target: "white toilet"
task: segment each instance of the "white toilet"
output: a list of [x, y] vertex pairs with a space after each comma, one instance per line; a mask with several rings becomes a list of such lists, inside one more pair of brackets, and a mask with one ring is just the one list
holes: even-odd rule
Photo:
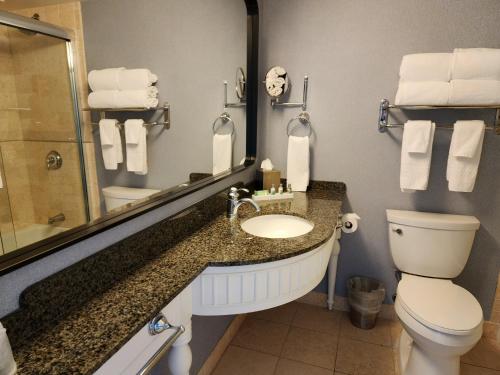
[[481, 307], [472, 294], [463, 288], [454, 284], [450, 279], [457, 277], [463, 269], [468, 259], [476, 232], [480, 224], [477, 218], [471, 216], [451, 215], [409, 211], [387, 210], [387, 219], [389, 223], [389, 240], [392, 257], [396, 266], [402, 273], [402, 278], [398, 285], [395, 309], [404, 329], [400, 338], [399, 359], [401, 375], [460, 375], [460, 356], [472, 349], [482, 336], [483, 316]]
[[160, 190], [154, 189], [132, 188], [128, 187], [114, 186], [109, 186], [102, 189], [103, 193], [105, 202], [106, 210], [108, 212], [119, 207], [135, 201], [141, 199], [145, 198], [153, 194], [160, 192]]

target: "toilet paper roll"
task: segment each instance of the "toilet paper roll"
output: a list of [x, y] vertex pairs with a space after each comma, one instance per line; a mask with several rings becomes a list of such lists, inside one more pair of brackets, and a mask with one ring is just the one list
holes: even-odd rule
[[360, 217], [355, 213], [347, 213], [342, 216], [342, 231], [345, 233], [352, 233], [356, 231], [358, 227], [358, 220], [360, 220]]

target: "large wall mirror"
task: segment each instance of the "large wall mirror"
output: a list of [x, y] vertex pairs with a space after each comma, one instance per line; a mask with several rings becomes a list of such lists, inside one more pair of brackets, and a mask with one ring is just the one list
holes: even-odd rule
[[71, 20], [60, 11], [57, 18], [49, 10], [32, 13], [33, 9], [17, 9], [8, 2], [0, 10], [0, 273], [4, 273], [112, 226], [220, 180], [251, 165], [256, 157], [257, 51], [258, 16], [256, 0], [87, 0], [74, 7]]

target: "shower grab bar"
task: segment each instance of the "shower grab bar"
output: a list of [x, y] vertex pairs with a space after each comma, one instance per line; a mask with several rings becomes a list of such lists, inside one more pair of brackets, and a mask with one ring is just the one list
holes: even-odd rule
[[60, 213], [56, 215], [48, 218], [48, 224], [51, 225], [56, 223], [65, 221], [65, 215], [62, 213]]
[[[486, 126], [484, 130], [493, 131], [496, 135], [500, 135], [500, 106], [496, 105], [474, 106], [444, 106], [422, 105], [398, 105], [390, 104], [389, 100], [386, 99], [382, 99], [379, 106], [378, 127], [379, 132], [383, 133], [387, 131], [387, 129], [394, 128], [404, 128], [404, 124], [400, 123], [389, 123], [389, 114], [391, 109], [403, 110], [479, 110], [496, 110], [495, 119], [492, 126]], [[452, 124], [436, 124], [436, 129], [454, 130], [454, 125]]]

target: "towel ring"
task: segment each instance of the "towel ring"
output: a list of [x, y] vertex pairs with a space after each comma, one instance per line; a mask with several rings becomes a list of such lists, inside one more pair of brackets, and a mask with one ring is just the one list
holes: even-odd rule
[[287, 134], [288, 136], [292, 135], [293, 126], [291, 126], [295, 121], [299, 121], [304, 127], [307, 127], [308, 131], [307, 135], [305, 136], [311, 136], [312, 132], [312, 126], [310, 120], [310, 116], [308, 112], [301, 112], [299, 115], [293, 118], [288, 122], [287, 127]]
[[[215, 119], [212, 126], [213, 134], [217, 134], [218, 129], [220, 129], [220, 127], [224, 125], [229, 124], [231, 125], [231, 131], [230, 135], [233, 135], [234, 133], [235, 128], [234, 123], [230, 116], [228, 112], [223, 112], [220, 116]], [[219, 127], [215, 126], [220, 122], [222, 123]]]

